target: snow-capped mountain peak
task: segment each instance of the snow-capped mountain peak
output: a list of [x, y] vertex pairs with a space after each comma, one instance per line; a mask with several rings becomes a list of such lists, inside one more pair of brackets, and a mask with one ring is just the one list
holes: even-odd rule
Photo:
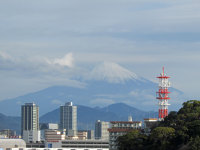
[[115, 63], [111, 62], [103, 62], [103, 63], [97, 66], [93, 69], [89, 75], [89, 78], [95, 80], [103, 80], [107, 81], [111, 83], [119, 83], [124, 82], [128, 80], [135, 80], [140, 78], [134, 73], [130, 71]]

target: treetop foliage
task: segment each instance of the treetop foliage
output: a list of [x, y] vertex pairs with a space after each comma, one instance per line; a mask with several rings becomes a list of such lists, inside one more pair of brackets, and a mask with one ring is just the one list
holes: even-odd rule
[[158, 127], [154, 128], [151, 132], [150, 135], [145, 135], [147, 134], [137, 131], [131, 132], [126, 135], [123, 136], [118, 138], [118, 142], [119, 150], [148, 150], [156, 150], [154, 149], [161, 150], [176, 150], [180, 149], [189, 150], [200, 150], [200, 101], [194, 100], [190, 100], [188, 101], [183, 103], [183, 107], [177, 112], [173, 111], [164, 119], [164, 121], [159, 122]]

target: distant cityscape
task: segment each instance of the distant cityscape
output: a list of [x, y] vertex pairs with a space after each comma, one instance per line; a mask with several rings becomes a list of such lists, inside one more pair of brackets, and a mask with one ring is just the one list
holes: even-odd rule
[[[21, 136], [16, 136], [16, 132], [7, 129], [0, 132], [1, 136], [1, 140], [5, 142], [4, 145], [0, 145], [1, 146], [8, 148], [6, 143], [10, 143], [9, 140], [17, 139], [14, 145], [20, 148], [64, 148], [73, 149], [71, 148], [84, 149], [86, 148], [91, 149], [99, 149], [106, 150], [110, 149], [112, 150], [116, 149], [116, 141], [117, 137], [125, 134], [130, 131], [134, 129], [142, 129], [142, 121], [133, 121], [131, 116], [127, 116], [127, 121], [114, 121], [108, 122], [97, 120], [95, 124], [95, 130], [77, 130], [77, 106], [74, 106], [72, 102], [66, 102], [64, 106], [60, 106], [60, 124], [54, 123], [45, 123], [39, 124], [39, 107], [34, 103], [26, 103], [21, 106]], [[157, 119], [145, 119], [145, 128], [149, 128], [151, 123], [157, 121]]]
[[[95, 126], [95, 130], [88, 129], [78, 130], [77, 125], [77, 106], [73, 105], [73, 102], [66, 102], [65, 105], [61, 105], [59, 109], [60, 115], [55, 117], [60, 118], [59, 123], [39, 123], [39, 106], [33, 102], [31, 103], [26, 103], [21, 106], [21, 134], [16, 136], [16, 132], [8, 129], [0, 131], [1, 139], [0, 147], [5, 148], [39, 148], [43, 149], [48, 148], [48, 149], [55, 148], [59, 149], [62, 148], [73, 150], [83, 150], [87, 149], [100, 150], [115, 150], [118, 148], [117, 141], [118, 137], [124, 135], [133, 130], [143, 130], [148, 135], [151, 131], [151, 127], [155, 126], [158, 122], [164, 120], [165, 117], [168, 116], [168, 103], [169, 95], [168, 88], [170, 85], [168, 81], [168, 77], [164, 72], [164, 67], [163, 71], [158, 78], [159, 80], [159, 90], [157, 93], [157, 97], [159, 106], [159, 110], [158, 118], [144, 118], [144, 123], [141, 121], [133, 121], [132, 117], [131, 115], [127, 116], [127, 121], [118, 121], [113, 120], [108, 122], [103, 120], [99, 120], [96, 118]], [[13, 139], [17, 139], [14, 143]], [[11, 147], [13, 143], [15, 146]]]
[[[200, 102], [196, 100], [190, 100], [184, 103], [182, 108], [177, 112], [172, 110], [168, 115], [168, 107], [170, 104], [168, 103], [170, 93], [168, 89], [170, 87], [169, 76], [167, 76], [163, 67], [162, 73], [157, 77], [159, 82], [156, 94], [156, 98], [158, 101], [158, 113], [157, 117], [153, 117], [143, 118], [143, 120], [133, 120], [132, 115], [127, 115], [125, 120], [114, 120], [114, 117], [111, 121], [100, 120], [97, 114], [95, 116], [94, 129], [84, 128], [78, 129], [79, 122], [78, 121], [78, 109], [82, 107], [75, 106], [72, 101], [69, 101], [59, 107], [58, 111], [53, 111], [54, 115], [54, 118], [59, 118], [57, 122], [52, 122], [40, 123], [39, 114], [40, 106], [33, 102], [21, 104], [21, 133], [16, 135], [16, 131], [9, 129], [0, 130], [0, 150], [75, 150], [130, 150], [134, 149], [139, 150], [148, 149], [153, 150], [159, 148], [161, 150], [181, 149], [189, 150], [191, 145], [193, 145], [194, 149], [199, 149], [199, 144], [196, 140], [200, 140], [199, 135], [199, 118]], [[120, 116], [127, 107], [124, 109], [115, 108]], [[181, 141], [178, 145], [173, 141]], [[121, 108], [125, 106], [122, 102], [121, 104]], [[90, 115], [88, 112], [88, 121]], [[184, 144], [185, 140], [188, 144]], [[93, 114], [93, 111], [89, 112]]]

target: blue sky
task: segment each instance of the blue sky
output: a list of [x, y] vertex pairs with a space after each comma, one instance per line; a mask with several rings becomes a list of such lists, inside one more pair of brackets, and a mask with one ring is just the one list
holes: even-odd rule
[[106, 61], [117, 63], [137, 74], [153, 81], [157, 81], [155, 77], [162, 71], [162, 66], [165, 66], [168, 74], [172, 76], [171, 81], [173, 86], [181, 90], [187, 94], [192, 98], [199, 99], [199, 79], [200, 73], [199, 69], [200, 61], [200, 0], [165, 1], [155, 0], [69, 0], [44, 0], [40, 1], [22, 0], [15, 1], [7, 0], [5, 1], [0, 1], [0, 93], [0, 100], [18, 96], [54, 85], [59, 84], [73, 85], [82, 86], [79, 82], [74, 79], [84, 72], [86, 72], [99, 63]]

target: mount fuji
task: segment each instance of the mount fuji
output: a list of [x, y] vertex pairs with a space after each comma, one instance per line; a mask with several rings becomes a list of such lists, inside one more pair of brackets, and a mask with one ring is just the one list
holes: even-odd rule
[[[115, 63], [109, 62], [105, 62], [98, 65], [91, 70], [87, 73], [82, 75], [83, 77], [76, 80], [85, 86], [80, 87], [65, 85], [55, 85], [34, 93], [27, 94], [16, 98], [0, 101], [0, 112], [9, 115], [20, 115], [20, 109], [21, 105], [27, 102], [35, 102], [40, 108], [40, 116], [55, 109], [62, 105], [66, 102], [71, 101], [76, 105], [83, 105], [93, 107], [103, 107], [107, 106], [111, 104], [120, 103], [124, 103], [139, 109], [146, 111], [153, 111], [157, 110], [157, 102], [155, 98], [156, 96], [157, 85], [158, 84], [139, 76], [132, 72]], [[168, 107], [172, 110], [177, 110], [181, 106], [182, 102], [183, 92], [180, 91], [174, 88], [170, 88], [172, 101], [168, 102], [174, 105]]]

